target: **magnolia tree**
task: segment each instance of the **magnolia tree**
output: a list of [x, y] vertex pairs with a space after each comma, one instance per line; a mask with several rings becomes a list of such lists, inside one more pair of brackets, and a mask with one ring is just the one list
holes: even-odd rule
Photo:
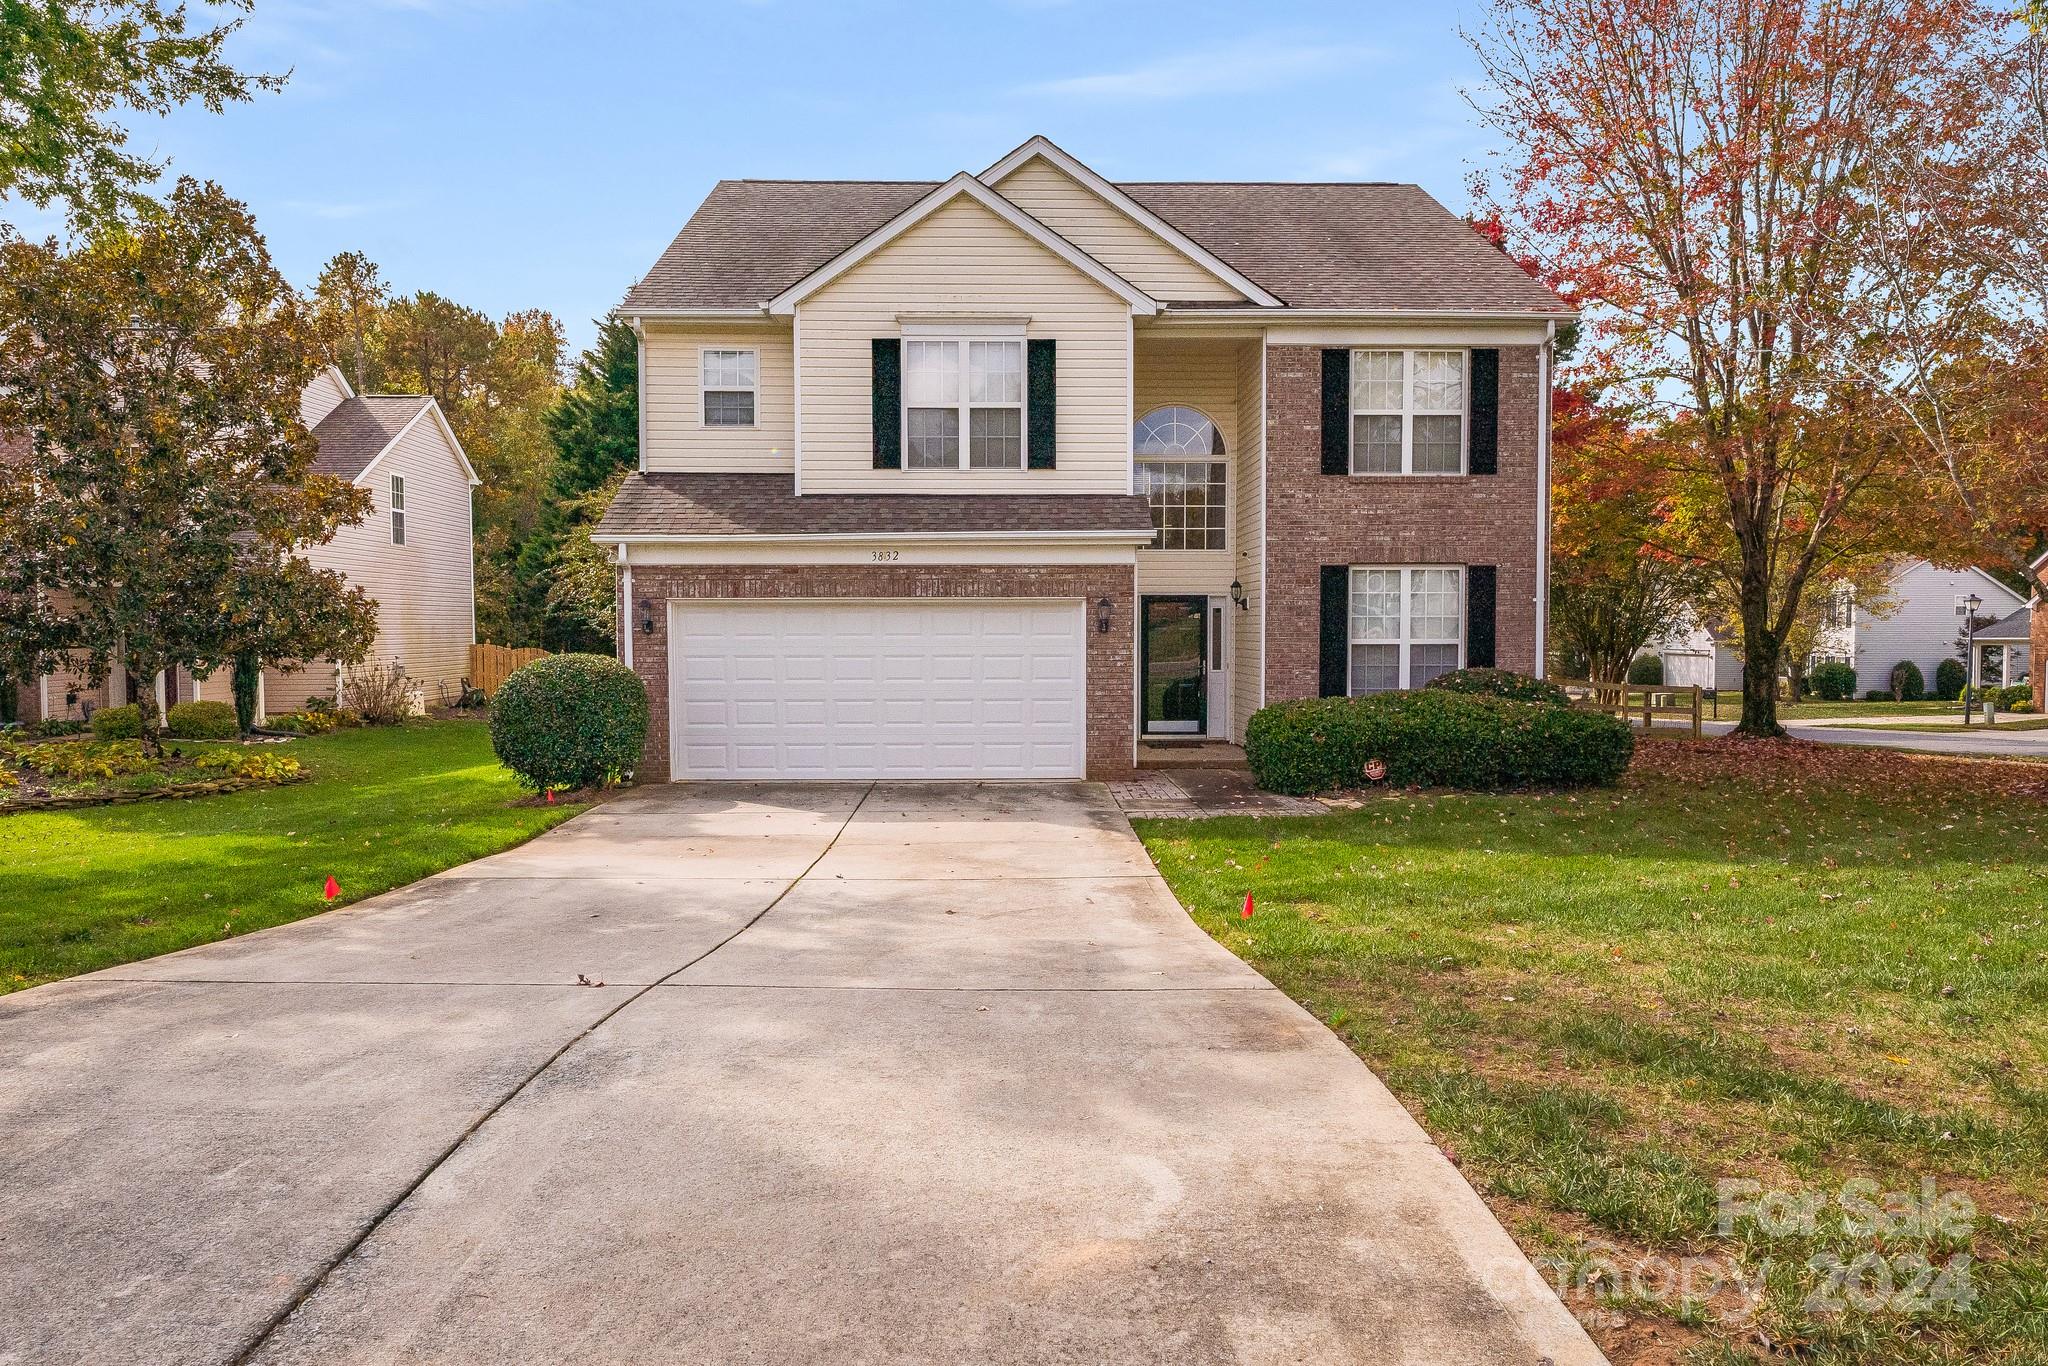
[[[28, 457], [0, 468], [0, 672], [29, 678], [68, 663], [103, 681], [117, 657], [143, 679], [178, 665], [205, 674], [240, 657], [360, 659], [374, 633], [375, 604], [334, 572], [315, 569], [297, 551], [368, 515], [368, 493], [343, 480], [313, 473], [315, 446], [300, 417], [299, 397], [321, 354], [305, 306], [275, 269], [246, 209], [212, 185], [183, 180], [160, 213], [109, 229], [67, 252], [58, 243], [0, 239], [0, 429], [30, 437]], [[146, 734], [159, 729], [152, 689], [141, 689]]]
[[1734, 609], [1746, 663], [1741, 731], [1777, 735], [1776, 679], [1806, 591], [1838, 561], [1860, 555], [1919, 491], [1889, 423], [1864, 421], [1879, 409], [1862, 349], [1887, 292], [1874, 231], [1892, 206], [1886, 171], [1909, 163], [1965, 179], [1982, 151], [1976, 136], [1998, 99], [1984, 78], [2011, 26], [2005, 13], [1965, 0], [1493, 0], [1472, 40], [1488, 80], [1480, 114], [1506, 145], [1502, 162], [1475, 189], [1539, 259], [1570, 264], [1569, 287], [1587, 313], [1581, 365], [1634, 396], [1663, 431], [1658, 468], [1672, 504], [1665, 548], [1714, 574]]

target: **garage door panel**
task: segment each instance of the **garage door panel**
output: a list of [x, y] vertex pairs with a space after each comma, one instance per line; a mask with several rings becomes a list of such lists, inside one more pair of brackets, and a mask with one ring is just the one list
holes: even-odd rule
[[680, 778], [1078, 777], [1085, 769], [1085, 619], [1083, 603], [944, 603], [742, 604], [693, 601], [671, 603], [672, 770]]

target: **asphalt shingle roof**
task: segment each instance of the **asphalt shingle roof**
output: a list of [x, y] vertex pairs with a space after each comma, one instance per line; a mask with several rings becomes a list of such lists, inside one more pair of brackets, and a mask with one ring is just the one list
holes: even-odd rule
[[[1130, 197], [1294, 308], [1569, 313], [1569, 307], [1416, 185], [1380, 183], [1257, 183], [1155, 182], [1120, 185]], [[628, 293], [620, 309], [753, 308], [793, 284], [937, 188], [938, 182], [797, 181], [727, 180], [716, 185], [656, 264]]]
[[364, 395], [344, 400], [311, 430], [319, 447], [313, 466], [314, 472], [352, 480], [358, 476], [432, 400], [422, 395]]
[[2030, 638], [2031, 608], [2022, 608], [1988, 627], [1979, 628], [1975, 634], [1978, 641], [2025, 641]]
[[1056, 532], [1123, 532], [1150, 537], [1153, 528], [1145, 499], [1137, 495], [1057, 494], [982, 495], [960, 494], [796, 494], [790, 474], [692, 473], [629, 474], [593, 534], [595, 539], [640, 535], [817, 535], [1041, 531]]

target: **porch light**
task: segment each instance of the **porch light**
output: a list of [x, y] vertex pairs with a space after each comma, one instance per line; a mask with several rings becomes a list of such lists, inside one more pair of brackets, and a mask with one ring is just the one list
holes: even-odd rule
[[652, 635], [655, 630], [655, 622], [654, 607], [650, 599], [642, 598], [638, 604], [641, 629], [644, 634]]
[[1248, 610], [1248, 604], [1242, 582], [1234, 578], [1229, 587], [1229, 597], [1231, 602], [1242, 610]]
[[1096, 605], [1096, 622], [1098, 633], [1107, 634], [1111, 628], [1113, 604], [1111, 599], [1106, 596], [1099, 599]]

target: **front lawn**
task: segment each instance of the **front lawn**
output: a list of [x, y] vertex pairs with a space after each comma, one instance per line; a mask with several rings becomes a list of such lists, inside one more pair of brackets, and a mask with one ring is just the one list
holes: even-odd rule
[[[515, 805], [522, 792], [492, 756], [487, 729], [476, 722], [413, 722], [400, 727], [352, 730], [275, 747], [299, 759], [309, 776], [294, 785], [196, 799], [0, 816], [0, 993], [293, 920], [372, 895], [523, 841], [583, 808]], [[324, 881], [331, 874], [341, 887], [336, 902], [322, 900]]]
[[[1565, 795], [1386, 795], [1323, 817], [1137, 823], [1163, 873], [1203, 927], [1324, 1020], [1391, 1085], [1573, 1303], [1616, 1362], [2016, 1363], [2048, 1360], [2048, 844], [2048, 778], [2040, 767], [1822, 746], [1682, 740], [1644, 746], [1620, 789]], [[1844, 1231], [1842, 1193], [1914, 1191], [1926, 1177], [1950, 1200], [1943, 1230]], [[1727, 1236], [1715, 1228], [1724, 1198], [1734, 1221]], [[1810, 1230], [1798, 1212], [1820, 1197]]]

